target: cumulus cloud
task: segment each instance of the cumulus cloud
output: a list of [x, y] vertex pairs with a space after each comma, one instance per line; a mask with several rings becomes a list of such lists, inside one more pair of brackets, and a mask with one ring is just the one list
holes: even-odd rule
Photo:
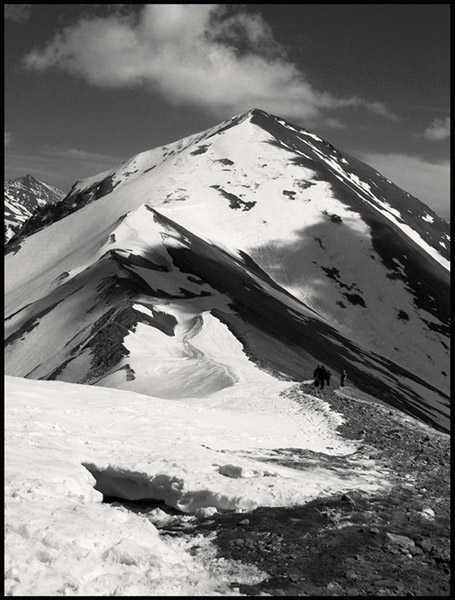
[[31, 4], [4, 4], [4, 16], [6, 20], [8, 20], [20, 23], [25, 22], [30, 18], [31, 12]]
[[4, 132], [4, 146], [5, 148], [9, 147], [12, 141], [12, 134], [9, 132]]
[[446, 139], [450, 137], [450, 118], [448, 117], [444, 119], [435, 119], [431, 125], [424, 131], [423, 137], [428, 140], [433, 141], [440, 141]]
[[442, 217], [448, 219], [450, 210], [450, 162], [446, 160], [435, 163], [430, 162], [419, 156], [397, 153], [384, 154], [380, 153], [363, 153], [359, 158], [376, 169], [395, 184], [419, 199], [426, 204]]
[[369, 102], [357, 97], [339, 98], [326, 91], [316, 90], [298, 67], [287, 59], [285, 49], [275, 40], [271, 29], [260, 15], [239, 11], [234, 12], [225, 5], [202, 4], [168, 5], [146, 4], [137, 12], [117, 12], [107, 16], [86, 18], [64, 29], [43, 48], [33, 50], [23, 60], [27, 68], [39, 72], [51, 69], [58, 69], [83, 79], [94, 86], [118, 88], [123, 87], [143, 87], [162, 96], [175, 105], [187, 104], [204, 108], [217, 116], [225, 117], [257, 107], [290, 118], [314, 121], [323, 119], [328, 111], [349, 107], [366, 109], [382, 117], [394, 120], [394, 116], [381, 102]]

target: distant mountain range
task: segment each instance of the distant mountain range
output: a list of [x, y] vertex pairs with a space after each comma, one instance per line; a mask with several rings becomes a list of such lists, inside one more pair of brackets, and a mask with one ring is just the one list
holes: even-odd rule
[[206, 396], [246, 377], [240, 361], [232, 362], [239, 348], [244, 358], [279, 379], [302, 380], [310, 378], [317, 363], [326, 365], [336, 377], [345, 368], [350, 384], [446, 432], [449, 425], [449, 276], [450, 236], [448, 224], [422, 202], [401, 189], [366, 164], [341, 151], [313, 133], [256, 108], [201, 133], [140, 154], [113, 169], [76, 183], [68, 194], [15, 238], [6, 257], [6, 374], [38, 379], [51, 379], [128, 389], [163, 398]]
[[55, 204], [65, 196], [64, 192], [48, 184], [41, 182], [28, 173], [28, 175], [4, 182], [4, 243], [8, 242], [38, 210], [42, 211], [44, 207]]

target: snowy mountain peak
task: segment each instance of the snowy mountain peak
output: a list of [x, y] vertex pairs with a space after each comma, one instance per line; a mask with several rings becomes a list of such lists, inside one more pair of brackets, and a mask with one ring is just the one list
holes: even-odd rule
[[17, 234], [32, 217], [36, 217], [44, 207], [48, 207], [58, 202], [64, 197], [64, 193], [60, 190], [50, 185], [40, 181], [30, 174], [4, 182], [4, 231], [5, 243], [9, 242], [13, 236]]
[[18, 181], [24, 182], [25, 184], [30, 185], [42, 183], [30, 174], [26, 174], [25, 176], [18, 178]]
[[61, 197], [65, 194], [61, 190], [39, 180], [29, 173], [25, 175], [8, 181], [5, 184], [13, 188], [20, 188], [33, 189], [40, 190], [44, 188], [52, 191]]
[[5, 327], [7, 374], [38, 379], [53, 379], [127, 389], [164, 398], [205, 397], [238, 384], [269, 385], [270, 381], [310, 379], [316, 364], [325, 364], [335, 374], [345, 369], [353, 385], [443, 430], [448, 428], [449, 226], [419, 201], [363, 163], [342, 152], [312, 132], [255, 108], [205, 131], [137, 155], [106, 172], [77, 182], [63, 200], [51, 208], [42, 229], [22, 239], [6, 258], [7, 316]]

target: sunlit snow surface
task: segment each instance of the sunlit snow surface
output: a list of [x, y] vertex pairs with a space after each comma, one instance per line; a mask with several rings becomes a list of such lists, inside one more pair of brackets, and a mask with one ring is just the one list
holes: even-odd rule
[[[229, 591], [228, 581], [258, 581], [267, 576], [254, 569], [216, 558], [211, 538], [182, 536], [178, 538], [162, 537], [154, 523], [171, 518], [157, 508], [150, 515], [138, 514], [119, 506], [102, 503], [102, 494], [95, 490], [95, 473], [105, 493], [128, 499], [156, 498], [188, 514], [187, 519], [210, 515], [217, 510], [249, 510], [259, 506], [284, 506], [303, 503], [317, 496], [352, 489], [375, 490], [388, 484], [373, 462], [357, 459], [355, 443], [344, 440], [334, 432], [341, 416], [330, 412], [327, 404], [309, 394], [301, 406], [279, 393], [291, 385], [279, 382], [265, 386], [264, 381], [242, 383], [206, 399], [163, 400], [131, 392], [57, 382], [35, 381], [6, 377], [6, 595], [222, 595]], [[297, 470], [261, 461], [264, 456], [275, 455], [279, 448], [301, 448], [346, 457], [345, 467], [332, 470], [313, 465]], [[197, 552], [189, 552], [196, 545], [200, 546]]]
[[[249, 313], [268, 317], [265, 307], [281, 306], [284, 318], [292, 312], [296, 323], [309, 321], [323, 333], [328, 322], [346, 338], [320, 335], [315, 349], [301, 336], [304, 350], [342, 356], [350, 374], [366, 374], [394, 394], [403, 388], [408, 403], [433, 422], [446, 417], [448, 405], [437, 389], [445, 389], [447, 346], [441, 342], [443, 324], [430, 304], [417, 305], [408, 281], [408, 257], [441, 273], [448, 234], [440, 236], [437, 250], [408, 228], [399, 212], [366, 182], [323, 152], [318, 161], [304, 160], [306, 149], [315, 155], [322, 138], [287, 125], [293, 137], [277, 138], [246, 118], [141, 154], [113, 170], [76, 184], [74, 194], [111, 177], [112, 191], [22, 241], [20, 248], [6, 256], [6, 372], [10, 375], [58, 381], [37, 381], [8, 376], [6, 390], [6, 593], [16, 595], [232, 595], [229, 582], [258, 582], [268, 574], [217, 558], [212, 538], [162, 537], [158, 525], [170, 517], [158, 508], [146, 516], [102, 501], [102, 493], [128, 500], [159, 499], [180, 512], [179, 519], [195, 519], [226, 510], [247, 511], [259, 506], [287, 506], [350, 489], [374, 490], [387, 485], [386, 476], [372, 460], [361, 460], [355, 446], [335, 433], [341, 418], [320, 400], [307, 393], [300, 405], [285, 394], [296, 382], [284, 382], [254, 365], [254, 348], [263, 349], [269, 360], [280, 348], [292, 354], [296, 341], [283, 333], [283, 345], [269, 346], [271, 338], [245, 328], [243, 339], [228, 322], [239, 309], [238, 296], [249, 302]], [[372, 228], [362, 216], [364, 206], [392, 224], [405, 243], [386, 265], [375, 248]], [[288, 449], [345, 457], [341, 468], [317, 467], [317, 454], [297, 470], [272, 463]], [[351, 207], [315, 169], [322, 161], [360, 200]], [[125, 311], [116, 315], [121, 338], [103, 337], [96, 347], [89, 345], [120, 305]], [[307, 145], [294, 152], [291, 147], [295, 132]], [[341, 339], [357, 351], [348, 355]], [[310, 378], [307, 366], [297, 377]], [[226, 288], [219, 272], [231, 278]], [[434, 225], [423, 212], [426, 229]], [[201, 260], [206, 273], [197, 276]], [[345, 290], [362, 302], [351, 302]], [[73, 385], [64, 380], [96, 385]]]
[[55, 203], [65, 195], [61, 190], [42, 182], [29, 175], [4, 182], [4, 210], [5, 242], [11, 239], [18, 230], [34, 213], [38, 207], [42, 207], [48, 204]]

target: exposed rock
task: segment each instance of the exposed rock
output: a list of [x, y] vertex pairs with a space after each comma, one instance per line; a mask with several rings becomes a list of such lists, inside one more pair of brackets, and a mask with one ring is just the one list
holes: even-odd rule
[[409, 553], [413, 556], [419, 555], [423, 555], [424, 553], [424, 552], [421, 547], [415, 546], [409, 548]]
[[386, 538], [390, 543], [399, 545], [400, 546], [407, 548], [414, 547], [415, 545], [414, 541], [410, 539], [410, 538], [406, 536], [389, 533], [386, 533]]
[[348, 494], [344, 493], [343, 495], [342, 493], [341, 500], [342, 500], [350, 504], [351, 505], [355, 505], [355, 502]]
[[390, 579], [381, 579], [375, 581], [374, 584], [377, 587], [395, 588], [401, 591], [404, 590], [405, 586], [400, 582]]

